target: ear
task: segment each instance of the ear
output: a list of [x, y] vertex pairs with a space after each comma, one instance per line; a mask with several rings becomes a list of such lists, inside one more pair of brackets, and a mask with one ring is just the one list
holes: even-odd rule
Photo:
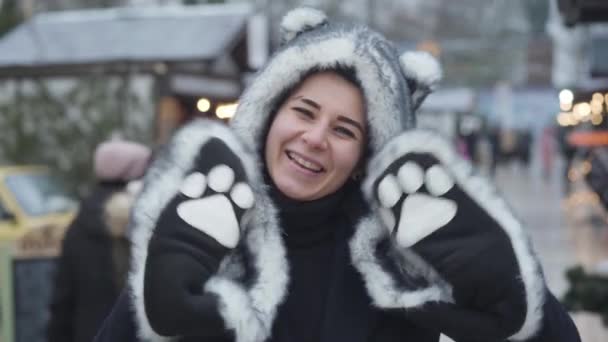
[[289, 42], [299, 34], [324, 24], [327, 22], [327, 16], [322, 11], [308, 7], [302, 7], [289, 11], [283, 18], [281, 24], [281, 40], [282, 44]]
[[414, 111], [418, 108], [427, 95], [433, 91], [441, 79], [442, 75], [441, 67], [437, 59], [427, 52], [419, 51], [409, 51], [402, 54], [399, 59], [401, 67], [410, 88], [413, 106]]

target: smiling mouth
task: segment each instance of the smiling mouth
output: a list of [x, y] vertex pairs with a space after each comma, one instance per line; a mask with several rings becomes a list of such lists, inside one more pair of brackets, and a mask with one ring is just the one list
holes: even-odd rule
[[309, 171], [316, 173], [320, 173], [324, 171], [324, 168], [316, 163], [313, 162], [303, 158], [303, 157], [294, 152], [288, 151], [287, 150], [286, 154], [289, 159], [302, 168]]

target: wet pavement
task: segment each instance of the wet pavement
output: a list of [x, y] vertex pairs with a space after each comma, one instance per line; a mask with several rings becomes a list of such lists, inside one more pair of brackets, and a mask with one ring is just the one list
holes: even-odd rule
[[[564, 294], [568, 287], [564, 272], [570, 267], [581, 263], [587, 270], [602, 268], [608, 269], [608, 224], [606, 211], [600, 206], [596, 198], [580, 183], [575, 186], [573, 195], [564, 196], [561, 175], [562, 164], [559, 160], [551, 175], [541, 175], [539, 168], [533, 165], [529, 169], [520, 164], [507, 165], [499, 168], [496, 173], [495, 180], [497, 186], [520, 219], [524, 222], [544, 270], [549, 289], [559, 298]], [[599, 316], [589, 313], [580, 312], [571, 314], [584, 342], [608, 342], [608, 328], [603, 325]], [[451, 341], [444, 337], [441, 342]]]

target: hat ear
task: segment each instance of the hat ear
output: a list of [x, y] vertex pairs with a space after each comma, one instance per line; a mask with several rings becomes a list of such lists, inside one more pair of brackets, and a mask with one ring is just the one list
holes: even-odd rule
[[301, 7], [290, 11], [283, 17], [281, 24], [281, 40], [283, 44], [289, 42], [299, 34], [324, 24], [327, 22], [327, 18], [326, 14], [319, 10], [309, 7]]
[[419, 51], [407, 51], [400, 55], [399, 61], [404, 74], [410, 88], [413, 106], [414, 110], [418, 108], [422, 102], [436, 87], [442, 76], [442, 72], [441, 67], [437, 59], [427, 52]]

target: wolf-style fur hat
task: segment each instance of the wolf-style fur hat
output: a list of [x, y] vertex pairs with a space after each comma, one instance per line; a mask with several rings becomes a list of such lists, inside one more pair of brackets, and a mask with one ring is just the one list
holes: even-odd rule
[[312, 69], [330, 69], [338, 65], [352, 68], [361, 84], [367, 108], [367, 121], [370, 128], [371, 150], [376, 152], [391, 138], [408, 128], [413, 128], [415, 123], [415, 111], [441, 78], [441, 71], [438, 63], [433, 56], [424, 52], [399, 52], [393, 44], [377, 33], [364, 26], [330, 23], [322, 12], [309, 8], [301, 8], [289, 12], [284, 18], [281, 24], [282, 35], [284, 44], [241, 97], [236, 115], [231, 124], [247, 146], [258, 146], [265, 138], [260, 136], [268, 122], [269, 116], [284, 90], [293, 88]]

